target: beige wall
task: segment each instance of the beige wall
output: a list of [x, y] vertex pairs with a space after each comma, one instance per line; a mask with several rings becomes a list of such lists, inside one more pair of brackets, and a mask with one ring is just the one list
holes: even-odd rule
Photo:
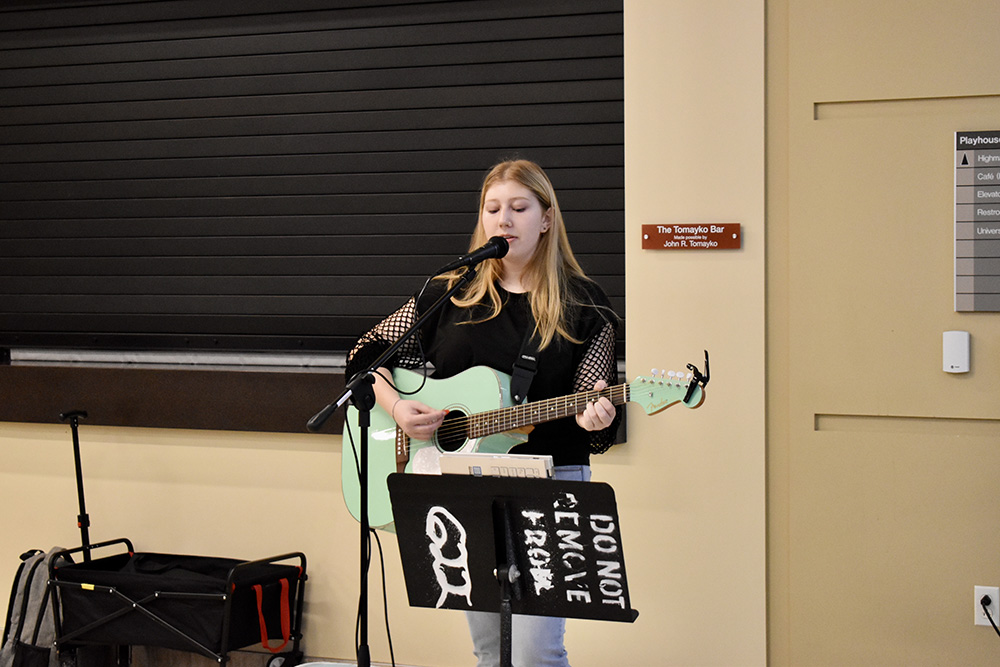
[[[617, 635], [644, 646], [631, 664], [694, 665], [759, 665], [765, 662], [764, 499], [764, 358], [763, 3], [746, 1], [704, 2], [626, 2], [626, 232], [628, 328], [627, 361], [630, 376], [646, 373], [647, 369], [696, 362], [706, 348], [713, 358], [707, 403], [696, 411], [671, 413], [645, 418], [630, 412], [629, 445], [598, 465], [597, 472], [616, 486], [627, 536], [645, 535], [646, 544], [628, 554], [630, 571], [642, 577], [632, 582], [634, 604], [641, 614], [636, 627]], [[731, 222], [742, 224], [744, 249], [736, 251], [641, 250], [642, 224]]]
[[[1000, 464], [997, 372], [1000, 319], [994, 314], [958, 314], [953, 311], [953, 225], [954, 131], [1000, 129], [996, 71], [1000, 6], [993, 1], [935, 2], [841, 0], [834, 2], [787, 0], [768, 4], [769, 142], [768, 232], [770, 623], [771, 662], [776, 665], [994, 664], [1000, 644], [991, 629], [973, 626], [973, 586], [1000, 585], [1000, 535], [992, 502]], [[947, 329], [969, 330], [973, 340], [972, 372], [961, 376], [942, 373], [941, 335]]]
[[[765, 662], [764, 235], [764, 10], [762, 1], [626, 1], [626, 127], [628, 375], [647, 374], [650, 368], [681, 369], [687, 361], [701, 365], [704, 348], [712, 353], [713, 377], [706, 404], [694, 412], [678, 407], [653, 417], [630, 411], [630, 442], [595, 460], [595, 479], [609, 482], [617, 491], [633, 605], [641, 614], [636, 624], [571, 622], [567, 635], [574, 665], [759, 665]], [[309, 557], [307, 653], [332, 658], [352, 658], [357, 570], [357, 526], [344, 509], [339, 493], [340, 437], [99, 428], [81, 427], [88, 502], [95, 540], [128, 535], [140, 550], [253, 558], [298, 549]], [[0, 583], [11, 579], [17, 555], [26, 548], [78, 543], [70, 429], [60, 425], [0, 424], [0, 502]], [[393, 535], [383, 535], [396, 662], [439, 667], [470, 664], [469, 642], [462, 615], [407, 607]], [[641, 225], [667, 222], [736, 222], [743, 225], [743, 250], [683, 253], [641, 250]], [[387, 661], [376, 566], [372, 576], [372, 659]]]

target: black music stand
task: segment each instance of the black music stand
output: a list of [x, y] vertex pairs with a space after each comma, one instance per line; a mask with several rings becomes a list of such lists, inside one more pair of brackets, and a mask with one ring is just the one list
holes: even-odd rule
[[511, 665], [511, 615], [518, 614], [633, 622], [639, 614], [630, 605], [614, 490], [605, 483], [448, 475], [393, 474], [387, 478], [410, 606], [497, 612], [501, 614], [501, 666]]

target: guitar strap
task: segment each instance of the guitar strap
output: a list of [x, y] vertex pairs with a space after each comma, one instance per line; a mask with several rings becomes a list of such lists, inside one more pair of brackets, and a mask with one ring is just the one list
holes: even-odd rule
[[537, 371], [537, 358], [538, 344], [536, 339], [533, 318], [530, 326], [529, 325], [513, 368], [510, 387], [513, 405], [521, 404], [526, 398], [533, 378]]

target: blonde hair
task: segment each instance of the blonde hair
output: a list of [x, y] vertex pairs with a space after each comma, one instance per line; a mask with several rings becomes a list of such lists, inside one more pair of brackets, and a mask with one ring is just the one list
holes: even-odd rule
[[[540, 340], [539, 349], [544, 349], [558, 336], [575, 343], [581, 342], [573, 337], [567, 321], [567, 305], [577, 305], [577, 298], [570, 286], [571, 278], [587, 278], [572, 252], [554, 189], [548, 177], [539, 165], [527, 160], [513, 160], [497, 164], [485, 176], [480, 195], [478, 220], [470, 242], [470, 252], [488, 241], [482, 223], [482, 217], [486, 194], [493, 185], [503, 182], [516, 182], [531, 191], [541, 205], [543, 212], [551, 210], [551, 223], [547, 232], [543, 233], [522, 277], [522, 281], [530, 287], [529, 300], [536, 325], [535, 331]], [[501, 260], [491, 259], [484, 262], [462, 296], [453, 298], [453, 302], [459, 307], [470, 308], [487, 300], [492, 308], [488, 316], [479, 321], [489, 320], [499, 314], [502, 304], [496, 285], [501, 276]], [[441, 276], [448, 279], [450, 287], [458, 278], [458, 272]]]

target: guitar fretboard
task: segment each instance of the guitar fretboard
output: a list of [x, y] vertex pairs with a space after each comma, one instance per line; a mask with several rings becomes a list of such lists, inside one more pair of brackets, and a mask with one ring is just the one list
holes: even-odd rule
[[[595, 391], [590, 391], [524, 404], [487, 411], [444, 422], [437, 434], [438, 438], [458, 438], [462, 440], [480, 438], [574, 415], [584, 411], [589, 403], [606, 396], [615, 406], [626, 404], [630, 399], [629, 384], [622, 384]], [[409, 461], [410, 447], [410, 438], [397, 425], [395, 443], [397, 465]]]
[[629, 399], [629, 385], [623, 384], [606, 388], [599, 391], [589, 391], [485, 412], [470, 416], [466, 419], [468, 438], [477, 438], [509, 431], [574, 415], [583, 412], [588, 404], [606, 396], [616, 406], [627, 403]]

